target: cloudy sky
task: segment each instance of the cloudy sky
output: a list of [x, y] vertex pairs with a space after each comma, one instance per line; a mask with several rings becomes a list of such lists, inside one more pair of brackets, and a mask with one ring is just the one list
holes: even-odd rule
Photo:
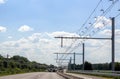
[[[107, 0], [102, 1], [101, 3], [84, 27], [82, 29], [81, 27], [89, 16], [100, 0], [89, 0], [91, 1], [83, 0], [34, 0], [0, 0], [0, 50], [0, 54], [4, 56], [8, 54], [11, 56], [15, 55], [19, 55], [27, 57], [28, 59], [32, 61], [36, 61], [41, 63], [52, 64], [56, 64], [55, 58], [57, 57], [53, 54], [56, 52], [64, 52], [68, 53], [69, 52], [74, 52], [81, 53], [82, 51], [82, 47], [80, 43], [85, 42], [86, 47], [85, 60], [89, 61], [93, 63], [104, 62], [110, 62], [111, 60], [111, 41], [107, 40], [102, 41], [100, 40], [64, 40], [64, 45], [62, 49], [60, 46], [60, 40], [53, 37], [58, 36], [79, 36], [100, 37], [106, 37], [110, 38], [111, 36], [111, 22], [110, 17], [116, 16], [120, 11], [119, 12], [120, 8], [119, 2], [116, 3], [106, 15], [101, 15], [103, 16], [99, 15], [102, 14], [102, 9], [104, 10], [112, 4], [114, 3]], [[120, 44], [120, 18], [119, 15], [116, 19], [116, 41], [115, 39], [116, 52], [115, 50], [116, 55], [115, 59], [120, 62], [120, 48], [119, 50]], [[77, 56], [77, 63], [81, 63], [81, 56]], [[93, 23], [92, 26], [88, 25], [92, 23]], [[69, 55], [68, 58], [70, 57]]]

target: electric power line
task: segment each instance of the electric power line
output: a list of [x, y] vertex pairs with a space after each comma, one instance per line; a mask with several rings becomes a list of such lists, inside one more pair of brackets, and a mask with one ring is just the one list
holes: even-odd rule
[[[115, 4], [116, 3], [120, 0], [116, 0], [101, 14], [101, 16], [105, 16], [110, 10], [111, 12], [111, 10]], [[93, 11], [88, 18], [81, 27], [78, 31], [82, 31], [80, 30], [84, 27], [82, 26], [85, 26], [88, 21], [96, 10], [99, 5], [100, 4], [102, 0], [100, 0], [100, 1], [96, 7]], [[74, 48], [69, 52], [71, 52], [77, 48], [82, 44], [80, 43], [76, 46], [75, 45]], [[71, 48], [73, 44], [74, 45], [74, 42], [72, 42], [71, 46], [64, 52], [68, 52]], [[94, 32], [95, 31], [94, 30], [92, 31], [93, 33], [92, 35], [96, 34], [99, 30], [100, 32], [100, 29], [97, 29], [97, 31]], [[97, 24], [96, 21], [90, 25], [93, 26], [94, 24], [95, 23]], [[117, 18], [120, 14], [119, 14], [117, 15], [116, 16]], [[93, 29], [95, 28], [92, 27], [91, 29]], [[61, 59], [63, 57], [62, 55]], [[84, 34], [87, 32], [83, 33]], [[87, 31], [88, 32], [88, 28]], [[90, 35], [91, 32], [89, 34]], [[83, 41], [85, 41], [84, 39]], [[89, 30], [90, 31], [90, 28]], [[77, 40], [76, 39], [76, 41], [77, 41]], [[65, 56], [65, 58], [66, 58], [66, 57]], [[62, 63], [62, 62], [61, 61], [61, 63]]]

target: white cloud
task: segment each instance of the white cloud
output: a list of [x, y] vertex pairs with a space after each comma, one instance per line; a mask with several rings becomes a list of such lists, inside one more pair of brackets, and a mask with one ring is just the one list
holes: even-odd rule
[[[50, 62], [53, 61], [54, 61], [53, 53], [57, 51], [59, 47], [59, 45], [58, 47], [59, 43], [58, 41], [54, 39], [54, 40], [50, 37], [51, 38], [46, 38], [46, 36], [49, 37], [46, 33], [40, 34], [42, 33], [35, 33], [30, 36], [25, 38], [22, 38], [16, 41], [8, 41], [4, 42], [1, 44], [0, 45], [1, 46], [0, 50], [0, 54], [3, 54], [4, 55], [8, 53], [9, 54], [12, 56], [15, 55], [20, 55], [24, 56], [33, 61], [33, 60], [41, 63], [46, 63], [51, 64], [51, 63], [55, 64], [55, 62]], [[49, 58], [49, 60], [45, 59], [48, 58]], [[45, 36], [42, 36], [43, 35]]]
[[6, 32], [7, 28], [2, 26], [0, 26], [0, 32]]
[[0, 4], [4, 4], [6, 1], [7, 0], [0, 0]]
[[120, 35], [120, 29], [116, 29], [115, 31], [116, 35]]
[[[11, 55], [22, 55], [30, 59], [31, 60], [38, 61], [36, 62], [46, 63], [51, 64], [49, 63], [55, 64], [55, 55], [52, 53], [59, 52], [60, 50], [60, 40], [55, 39], [54, 36], [60, 36], [58, 35], [62, 36], [60, 35], [65, 36], [63, 35], [68, 36], [74, 36], [78, 34], [66, 32], [53, 32], [51, 33], [35, 33], [30, 36], [26, 37], [27, 38], [22, 38], [16, 41], [9, 41], [3, 42], [0, 46], [1, 46], [0, 55], [1, 53], [3, 54], [7, 54], [7, 53]], [[64, 45], [68, 45], [69, 46], [71, 41], [65, 40], [64, 41]], [[49, 60], [46, 59], [50, 58], [49, 59]], [[51, 62], [52, 61], [54, 62]]]
[[96, 21], [93, 26], [96, 28], [102, 28], [106, 26], [110, 26], [111, 24], [111, 20], [103, 16], [99, 16], [94, 20]]
[[[5, 54], [10, 54], [11, 56], [16, 55], [20, 55], [24, 56], [33, 61], [36, 61], [42, 63], [52, 64], [56, 64], [54, 59], [57, 57], [53, 54], [56, 52], [64, 52], [66, 49], [66, 47], [60, 48], [60, 39], [54, 39], [55, 36], [79, 36], [75, 33], [63, 32], [58, 31], [60, 32], [44, 33], [35, 33], [30, 36], [26, 37], [27, 38], [22, 38], [18, 40], [14, 41], [7, 41], [0, 44], [0, 54], [7, 55]], [[98, 62], [108, 62], [110, 61], [111, 49], [110, 51], [111, 47], [111, 43], [109, 40], [108, 42], [107, 41], [102, 41], [102, 42], [98, 40], [89, 40], [87, 41], [86, 42], [85, 49], [86, 60], [88, 60], [93, 63]], [[118, 48], [116, 50], [116, 55], [119, 55], [120, 57], [119, 50], [120, 52], [119, 46], [120, 44], [119, 39], [116, 39], [116, 44]], [[73, 40], [64, 40], [64, 46], [70, 46], [70, 45], [72, 41]], [[73, 52], [81, 53], [82, 52], [82, 48], [80, 47], [74, 51]], [[99, 46], [101, 46], [102, 48], [99, 49], [96, 50], [97, 45], [98, 47], [99, 48]], [[76, 44], [80, 43], [80, 41], [79, 39], [76, 43]], [[120, 60], [120, 58], [119, 57], [115, 57], [118, 59], [116, 60]], [[103, 48], [102, 46], [106, 46], [104, 47]], [[106, 43], [105, 42], [107, 42], [108, 43]], [[79, 62], [80, 64], [80, 61]]]
[[103, 45], [99, 47], [86, 47], [87, 50], [85, 51], [87, 52], [86, 55], [86, 60], [91, 62], [94, 63], [102, 63], [111, 62], [111, 49], [110, 51], [111, 45], [109, 43], [109, 41]]
[[40, 33], [35, 33], [27, 38], [29, 39], [29, 40], [33, 42], [38, 42], [41, 37], [42, 34]]
[[[110, 29], [106, 29], [102, 31], [101, 30], [100, 34], [105, 35], [109, 35], [110, 37], [111, 33], [111, 30]], [[120, 29], [116, 29], [115, 31], [115, 35], [120, 35]]]
[[9, 40], [10, 39], [14, 38], [12, 36], [8, 36]]
[[75, 33], [71, 33], [62, 31], [56, 31], [58, 32], [49, 33], [47, 34], [54, 37], [61, 36], [67, 36], [65, 37], [69, 36], [67, 37], [74, 36], [79, 36], [79, 35]]
[[34, 29], [32, 28], [31, 27], [27, 25], [24, 25], [22, 26], [18, 29], [18, 31], [23, 32], [32, 31]]
[[111, 30], [110, 29], [106, 29], [102, 31], [101, 30], [100, 34], [105, 35], [109, 35], [110, 37], [111, 33]]

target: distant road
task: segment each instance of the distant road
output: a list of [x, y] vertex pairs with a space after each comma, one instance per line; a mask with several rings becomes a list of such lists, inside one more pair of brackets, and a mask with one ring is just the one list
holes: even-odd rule
[[49, 72], [34, 72], [36, 73], [31, 73], [21, 74], [13, 75], [0, 77], [0, 79], [66, 79], [62, 77], [55, 73]]

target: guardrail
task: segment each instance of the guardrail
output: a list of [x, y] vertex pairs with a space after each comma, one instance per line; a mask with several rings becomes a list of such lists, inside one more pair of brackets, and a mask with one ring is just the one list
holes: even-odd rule
[[113, 71], [115, 72], [111, 71], [104, 71], [106, 72], [102, 71], [85, 71], [79, 70], [76, 70], [72, 71], [67, 71], [73, 73], [75, 73], [86, 74], [90, 75], [88, 74], [93, 75], [105, 76], [116, 77], [120, 77], [120, 71]]

